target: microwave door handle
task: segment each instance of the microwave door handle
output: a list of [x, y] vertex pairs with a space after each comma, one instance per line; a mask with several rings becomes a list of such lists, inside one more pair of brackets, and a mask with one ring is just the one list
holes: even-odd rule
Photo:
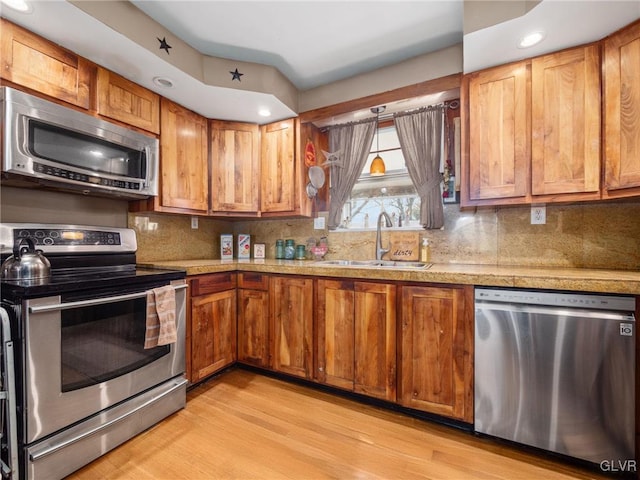
[[[39, 306], [29, 306], [29, 313], [41, 313], [64, 310], [83, 307], [99, 305], [137, 299], [146, 297], [147, 292], [137, 292], [139, 293], [128, 294], [95, 299], [70, 302]], [[175, 290], [187, 289], [187, 284], [173, 286]]]

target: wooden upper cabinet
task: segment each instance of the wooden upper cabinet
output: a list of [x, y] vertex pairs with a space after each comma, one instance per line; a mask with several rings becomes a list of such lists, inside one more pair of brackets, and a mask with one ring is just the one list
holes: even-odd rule
[[95, 65], [83, 58], [67, 50], [4, 19], [0, 19], [2, 78], [19, 85], [32, 89], [41, 93], [86, 109], [90, 109], [90, 88], [95, 71]]
[[599, 198], [601, 165], [600, 144], [601, 108], [600, 97], [600, 60], [599, 45], [595, 44], [532, 58], [532, 195], [549, 195], [594, 192]]
[[206, 214], [208, 210], [208, 143], [207, 132], [208, 124], [207, 119], [167, 99], [162, 98], [161, 105], [161, 116], [160, 167], [161, 173], [160, 204], [161, 210], [189, 213], [190, 212]]
[[640, 21], [635, 23], [608, 37], [604, 42], [604, 121], [605, 169], [604, 196], [619, 196], [640, 195]]
[[528, 191], [528, 183], [530, 163], [530, 117], [531, 113], [530, 88], [530, 68], [528, 62], [520, 62], [471, 74], [468, 80], [469, 96], [468, 142], [469, 146], [468, 175], [469, 200], [479, 200], [526, 197]]
[[295, 208], [296, 182], [295, 127], [295, 118], [261, 126], [261, 211], [265, 213], [293, 212]]
[[470, 74], [465, 79], [468, 92], [468, 118], [463, 119], [463, 128], [466, 128], [462, 174], [462, 204], [467, 205], [512, 204], [600, 199], [601, 195], [601, 113], [600, 48], [598, 44], [591, 44]]
[[97, 110], [100, 115], [123, 122], [156, 134], [160, 134], [160, 96], [108, 70], [99, 67], [97, 77]]
[[473, 348], [473, 319], [472, 315], [473, 287], [442, 287], [417, 285], [401, 287], [401, 372], [399, 402], [404, 406], [469, 422], [473, 422], [473, 370], [472, 366]]
[[210, 123], [211, 133], [211, 207], [212, 213], [253, 213], [257, 215], [260, 207], [259, 203], [260, 171], [260, 133], [258, 125], [243, 123], [212, 120]]

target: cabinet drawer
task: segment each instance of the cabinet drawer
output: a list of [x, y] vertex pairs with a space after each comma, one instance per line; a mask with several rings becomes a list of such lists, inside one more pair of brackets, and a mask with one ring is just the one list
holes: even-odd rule
[[236, 273], [226, 272], [225, 273], [221, 273], [202, 275], [190, 277], [191, 291], [191, 296], [199, 296], [236, 288]]
[[238, 274], [238, 287], [244, 289], [264, 290], [268, 290], [268, 282], [269, 276], [265, 274], [260, 273], [248, 272], [242, 272]]

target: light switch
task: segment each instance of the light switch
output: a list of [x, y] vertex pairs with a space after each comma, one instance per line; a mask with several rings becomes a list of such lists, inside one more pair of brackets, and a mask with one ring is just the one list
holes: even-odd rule
[[194, 229], [198, 229], [198, 217], [191, 217], [191, 228]]
[[325, 228], [325, 217], [316, 217], [318, 218], [314, 218], [314, 229], [317, 230], [324, 230]]

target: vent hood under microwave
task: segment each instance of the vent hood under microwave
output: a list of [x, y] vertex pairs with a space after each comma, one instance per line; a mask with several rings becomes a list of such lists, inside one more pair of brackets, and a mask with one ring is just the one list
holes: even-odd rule
[[8, 87], [1, 87], [0, 100], [2, 110], [2, 179], [5, 184], [23, 185], [22, 180], [34, 181], [45, 186], [82, 193], [131, 199], [140, 199], [158, 195], [158, 172], [159, 142], [157, 138], [125, 128], [81, 112], [45, 100]]

